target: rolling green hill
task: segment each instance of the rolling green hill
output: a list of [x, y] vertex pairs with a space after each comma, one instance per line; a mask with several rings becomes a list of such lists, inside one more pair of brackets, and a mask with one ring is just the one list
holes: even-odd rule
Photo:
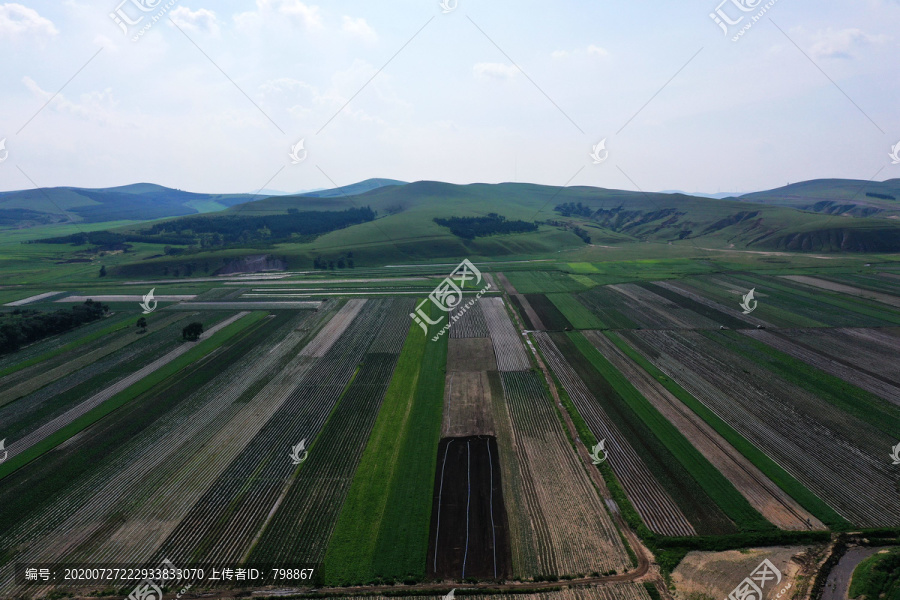
[[223, 210], [236, 204], [253, 201], [256, 197], [246, 194], [203, 194], [186, 192], [152, 184], [142, 183], [118, 187], [101, 189], [88, 189], [67, 187], [35, 189], [0, 193], [0, 226], [21, 228], [45, 224], [73, 222], [92, 223], [122, 220], [150, 220]]
[[837, 215], [859, 217], [900, 218], [900, 179], [893, 179], [882, 182], [854, 180], [824, 179], [792, 184], [784, 187], [740, 196], [738, 200], [748, 202], [782, 206], [807, 211]]
[[[355, 195], [345, 194], [327, 197], [305, 195], [270, 197], [209, 214], [178, 217], [152, 223], [131, 223], [100, 234], [78, 235], [54, 241], [59, 250], [77, 241], [78, 259], [92, 259], [105, 252], [125, 252], [124, 260], [117, 260], [112, 274], [130, 277], [217, 272], [249, 256], [272, 256], [289, 269], [308, 269], [352, 256], [356, 265], [381, 265], [428, 261], [443, 262], [463, 256], [479, 259], [546, 257], [591, 246], [620, 246], [645, 242], [709, 249], [812, 252], [900, 252], [900, 219], [840, 216], [739, 199], [713, 199], [678, 194], [648, 193], [587, 187], [562, 188], [521, 183], [459, 185], [429, 181], [380, 185], [376, 179], [361, 187], [379, 186]], [[484, 228], [490, 219], [506, 220], [504, 227], [488, 227], [485, 233], [469, 237], [439, 223], [475, 223]], [[139, 198], [155, 192], [141, 185], [126, 191], [106, 191]], [[332, 224], [312, 228], [290, 225], [306, 221]], [[363, 209], [368, 217], [355, 216]]]

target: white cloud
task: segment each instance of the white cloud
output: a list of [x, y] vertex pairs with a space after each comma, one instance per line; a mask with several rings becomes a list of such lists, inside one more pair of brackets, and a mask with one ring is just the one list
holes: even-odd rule
[[572, 51], [562, 50], [556, 50], [551, 53], [551, 57], [556, 60], [585, 55], [599, 57], [604, 59], [609, 58], [610, 54], [608, 50], [602, 47], [591, 44], [585, 49], [580, 49]]
[[55, 26], [50, 20], [43, 17], [35, 10], [16, 3], [0, 4], [0, 37], [22, 34], [55, 35], [59, 33]]
[[851, 28], [840, 30], [829, 29], [818, 32], [812, 36], [813, 43], [810, 50], [813, 57], [822, 59], [827, 58], [841, 58], [848, 59], [853, 58], [853, 50], [871, 44], [884, 43], [889, 37], [884, 35], [870, 35], [857, 28]]
[[107, 36], [101, 34], [97, 34], [94, 38], [93, 42], [106, 50], [113, 51], [113, 52], [118, 51], [119, 48], [117, 44]]
[[590, 55], [598, 56], [602, 58], [608, 58], [611, 54], [604, 48], [592, 44], [587, 47], [587, 53]]
[[234, 19], [239, 27], [257, 26], [264, 20], [270, 20], [274, 18], [287, 18], [294, 22], [304, 26], [307, 30], [322, 29], [323, 25], [319, 7], [314, 5], [308, 5], [298, 0], [256, 0], [256, 11], [245, 12], [235, 15]]
[[90, 121], [108, 123], [112, 122], [114, 118], [114, 111], [119, 103], [113, 98], [111, 87], [101, 91], [94, 91], [80, 95], [79, 102], [73, 102], [61, 93], [55, 95], [51, 92], [43, 89], [30, 77], [24, 76], [22, 80], [27, 89], [33, 93], [40, 101], [46, 102], [52, 99], [50, 106], [59, 112], [73, 115]]
[[519, 73], [519, 69], [513, 65], [508, 65], [501, 63], [478, 63], [473, 67], [473, 71], [476, 77], [482, 79], [492, 79], [509, 80], [513, 78]]
[[343, 16], [343, 31], [368, 42], [373, 42], [377, 40], [377, 34], [362, 17], [355, 19], [348, 16]]
[[180, 6], [168, 14], [178, 27], [190, 31], [217, 34], [219, 30], [217, 17], [213, 11], [206, 9], [200, 9], [193, 11], [184, 6]]

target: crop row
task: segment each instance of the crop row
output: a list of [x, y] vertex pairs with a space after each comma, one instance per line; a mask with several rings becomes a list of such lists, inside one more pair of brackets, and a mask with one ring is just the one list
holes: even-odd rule
[[536, 372], [501, 372], [502, 396], [494, 399], [504, 481], [504, 498], [509, 516], [514, 570], [519, 576], [556, 575], [614, 571], [625, 571], [627, 556], [618, 533], [577, 456], [573, 451], [545, 387]]
[[861, 526], [894, 526], [900, 523], [900, 507], [889, 499], [895, 494], [889, 461], [882, 458], [883, 449], [891, 447], [892, 439], [870, 425], [831, 405], [802, 388], [764, 370], [752, 362], [697, 333], [641, 331], [626, 335], [661, 370], [708, 407], [752, 443], [762, 449], [794, 476], [852, 522]]
[[629, 498], [644, 521], [652, 531], [665, 535], [694, 535], [695, 529], [679, 507], [651, 473], [644, 462], [606, 412], [602, 405], [562, 354], [548, 334], [538, 333], [537, 337], [541, 350], [548, 363], [591, 431], [598, 440], [605, 440], [610, 464]]
[[521, 341], [520, 336], [513, 325], [506, 310], [502, 298], [483, 298], [480, 302], [490, 334], [494, 348], [498, 367], [500, 371], [522, 371], [530, 369], [531, 365], [529, 358]]
[[[349, 302], [335, 318], [339, 319], [346, 310], [359, 312], [336, 342], [318, 359], [301, 353], [298, 373], [283, 371], [256, 395], [251, 404], [260, 403], [246, 418], [259, 424], [245, 432], [241, 451], [205, 492], [160, 548], [157, 558], [169, 557], [174, 562], [196, 560], [239, 560], [244, 557], [282, 495], [288, 492], [297, 468], [290, 459], [290, 449], [305, 438], [310, 452], [315, 452], [315, 439], [354, 376], [375, 332], [384, 320], [387, 305], [385, 301], [367, 301], [362, 311]], [[311, 344], [321, 348], [323, 338], [335, 336], [335, 332], [325, 327]]]
[[[229, 459], [229, 447], [208, 445], [210, 431], [219, 431], [233, 415], [229, 414], [244, 390], [278, 364], [280, 344], [297, 324], [296, 317], [285, 328], [283, 319], [257, 321], [258, 327], [246, 331], [210, 357], [222, 370], [212, 368], [209, 360], [200, 361], [85, 431], [63, 449], [46, 456], [12, 475], [3, 489], [3, 515], [16, 524], [3, 535], [4, 548], [17, 548], [16, 560], [55, 561], [73, 557], [122, 562], [146, 560], [188, 504], [197, 498], [191, 487], [203, 487], [203, 473], [223, 468]], [[123, 526], [122, 535], [114, 536], [115, 529]], [[285, 344], [285, 354], [292, 348]]]

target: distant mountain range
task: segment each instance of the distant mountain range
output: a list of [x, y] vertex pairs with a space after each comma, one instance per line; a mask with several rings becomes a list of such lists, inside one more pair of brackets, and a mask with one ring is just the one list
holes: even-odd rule
[[[633, 241], [697, 241], [721, 247], [815, 251], [900, 252], [900, 181], [817, 180], [789, 185], [782, 188], [721, 199], [676, 193], [647, 193], [589, 187], [562, 188], [522, 183], [458, 185], [433, 181], [405, 182], [387, 179], [372, 179], [339, 188], [290, 195], [254, 196], [247, 194], [194, 194], [147, 183], [99, 190], [60, 188], [0, 193], [0, 227], [23, 227], [64, 221], [109, 222], [128, 220], [143, 221], [208, 213], [210, 218], [240, 213], [240, 217], [278, 215], [293, 211], [341, 211], [371, 207], [377, 216], [376, 221], [353, 225], [331, 235], [341, 247], [385, 238], [389, 230], [392, 243], [434, 244], [446, 255], [467, 251], [467, 243], [456, 239], [433, 220], [454, 217], [482, 217], [493, 212], [510, 219], [544, 223], [541, 233], [497, 237], [523, 241], [518, 253], [526, 253], [531, 243], [535, 252], [579, 243], [576, 226], [588, 231], [594, 243]], [[493, 242], [478, 240], [475, 245], [490, 246]], [[134, 225], [127, 228], [135, 232], [142, 226]]]
[[[0, 227], [22, 228], [45, 224], [74, 222], [95, 223], [127, 220], [142, 221], [220, 211], [239, 204], [244, 204], [280, 194], [276, 193], [242, 194], [215, 194], [193, 193], [147, 183], [99, 189], [63, 187], [0, 192]], [[320, 190], [299, 194], [325, 198], [345, 195], [350, 196], [385, 186], [405, 183], [386, 179], [371, 179], [355, 184], [330, 190]]]

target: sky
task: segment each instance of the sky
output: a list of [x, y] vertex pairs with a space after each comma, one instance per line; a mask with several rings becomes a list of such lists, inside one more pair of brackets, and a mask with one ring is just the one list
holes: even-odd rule
[[148, 182], [196, 192], [299, 191], [345, 185], [372, 177], [464, 183], [512, 181], [650, 191], [750, 192], [815, 178], [900, 179], [900, 167], [889, 156], [900, 139], [900, 0], [618, 0], [391, 0], [387, 2], [306, 0], [29, 0], [0, 2], [0, 143], [0, 190], [61, 186], [102, 187]]

